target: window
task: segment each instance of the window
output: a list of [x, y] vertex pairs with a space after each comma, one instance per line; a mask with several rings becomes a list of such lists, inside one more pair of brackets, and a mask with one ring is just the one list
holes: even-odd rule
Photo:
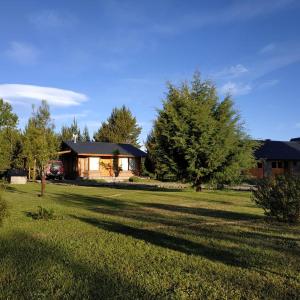
[[287, 169], [288, 169], [288, 165], [289, 167], [288, 161], [284, 161], [284, 168]]
[[293, 161], [293, 166], [297, 167], [295, 166], [297, 166], [297, 161]]
[[283, 166], [282, 162], [280, 160], [278, 163], [278, 168], [282, 168]]
[[134, 171], [136, 171], [137, 167], [136, 165], [136, 161], [135, 158], [129, 158], [129, 170]]
[[124, 171], [128, 171], [128, 158], [120, 158], [120, 166], [123, 172]]
[[277, 163], [278, 162], [274, 161], [272, 163], [272, 168], [277, 168]]
[[262, 168], [262, 163], [260, 162], [257, 163], [257, 168]]
[[90, 157], [89, 160], [89, 170], [94, 171], [98, 171], [99, 169], [99, 158], [97, 157]]

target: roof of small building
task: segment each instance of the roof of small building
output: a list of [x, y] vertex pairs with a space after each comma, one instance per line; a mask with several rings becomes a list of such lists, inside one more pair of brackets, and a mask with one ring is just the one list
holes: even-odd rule
[[99, 142], [78, 142], [74, 143], [73, 141], [64, 141], [63, 143], [69, 148], [73, 151], [78, 154], [93, 154], [93, 155], [97, 154], [110, 155], [115, 155], [116, 153], [119, 155], [125, 155], [139, 157], [145, 157], [146, 153], [138, 148], [132, 145], [128, 144], [115, 143]]
[[255, 157], [258, 159], [282, 160], [300, 160], [300, 142], [298, 141], [278, 141], [267, 140], [263, 141], [259, 141], [261, 144], [259, 148], [255, 151]]

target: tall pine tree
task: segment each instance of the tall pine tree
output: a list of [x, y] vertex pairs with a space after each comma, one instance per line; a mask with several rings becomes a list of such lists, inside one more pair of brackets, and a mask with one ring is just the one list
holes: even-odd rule
[[228, 183], [238, 179], [243, 169], [250, 168], [254, 162], [253, 151], [255, 145], [245, 133], [241, 124], [239, 114], [234, 110], [232, 100], [227, 96], [223, 101], [219, 101], [215, 86], [210, 82], [206, 81], [202, 82], [198, 73], [195, 73], [194, 79], [190, 85], [184, 83], [179, 87], [169, 84], [169, 90], [162, 109], [158, 111], [158, 115], [155, 121], [153, 130], [147, 140], [148, 159], [152, 161], [156, 174], [161, 178], [172, 174], [179, 180], [185, 180], [193, 183], [197, 190], [201, 190], [201, 185], [208, 182], [223, 183]]
[[76, 118], [74, 116], [73, 121], [70, 126], [65, 126], [67, 125], [62, 126], [61, 131], [59, 136], [61, 141], [72, 141], [73, 139], [73, 135], [77, 135], [77, 141], [81, 141], [82, 138], [80, 129], [77, 122]]
[[120, 108], [114, 108], [110, 116], [107, 121], [102, 123], [101, 127], [99, 129], [94, 135], [95, 141], [103, 142], [122, 143], [126, 143], [134, 145], [139, 147], [138, 140], [139, 136], [141, 132], [141, 127], [138, 126], [136, 119], [132, 114], [130, 110], [124, 106]]

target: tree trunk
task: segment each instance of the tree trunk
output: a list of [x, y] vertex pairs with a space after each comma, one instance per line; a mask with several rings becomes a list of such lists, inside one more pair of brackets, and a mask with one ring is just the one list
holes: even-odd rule
[[196, 192], [201, 192], [202, 191], [202, 187], [201, 183], [202, 185], [202, 180], [199, 178], [198, 177], [195, 181], [194, 185], [196, 190]]
[[36, 181], [36, 159], [34, 159], [33, 170], [33, 176], [32, 180], [35, 181]]
[[45, 174], [46, 173], [42, 172], [41, 181], [41, 197], [43, 197], [45, 193], [46, 181]]

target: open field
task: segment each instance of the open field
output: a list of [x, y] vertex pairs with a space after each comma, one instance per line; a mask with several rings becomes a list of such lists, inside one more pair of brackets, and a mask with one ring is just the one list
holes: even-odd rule
[[[125, 189], [117, 189], [105, 187], [89, 187], [47, 184], [47, 196], [42, 199], [37, 196], [40, 186], [32, 183], [22, 186], [10, 186], [5, 196], [11, 212], [0, 231], [0, 299], [31, 299], [52, 298], [87, 299], [125, 298], [220, 299], [259, 299], [263, 298], [278, 299], [300, 299], [300, 226], [290, 226], [278, 224], [269, 225], [264, 220], [262, 211], [252, 203], [248, 192], [208, 191], [197, 193], [189, 190], [179, 191], [164, 191]], [[53, 208], [59, 218], [50, 221], [34, 220], [27, 214], [36, 211], [38, 205], [48, 208]]]

